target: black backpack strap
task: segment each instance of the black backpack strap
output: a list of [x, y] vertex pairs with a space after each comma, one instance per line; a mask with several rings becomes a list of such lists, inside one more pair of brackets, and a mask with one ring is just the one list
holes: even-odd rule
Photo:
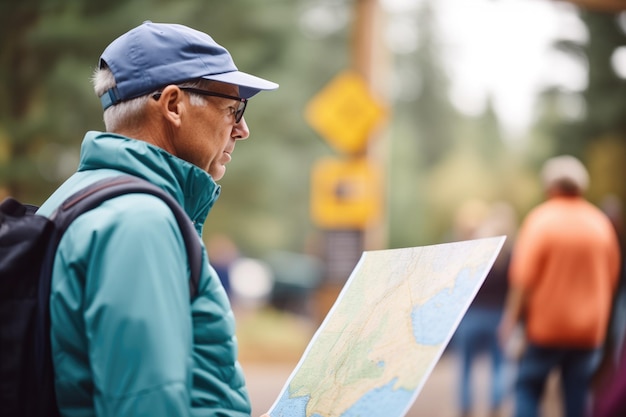
[[142, 179], [127, 175], [123, 175], [100, 180], [77, 192], [64, 201], [51, 217], [56, 226], [54, 230], [51, 243], [47, 249], [38, 290], [39, 306], [37, 321], [37, 329], [34, 346], [36, 353], [35, 359], [36, 363], [35, 368], [40, 371], [35, 377], [36, 390], [41, 403], [47, 406], [34, 404], [37, 409], [33, 415], [39, 417], [59, 417], [54, 391], [54, 375], [49, 334], [50, 326], [49, 303], [52, 267], [57, 247], [63, 234], [74, 219], [111, 198], [130, 193], [142, 193], [151, 194], [158, 197], [167, 204], [175, 216], [184, 240], [188, 256], [190, 269], [189, 290], [191, 301], [198, 295], [198, 288], [202, 266], [202, 246], [198, 235], [190, 219], [176, 200], [162, 189]]
[[74, 219], [80, 215], [98, 206], [106, 200], [122, 195], [132, 193], [144, 193], [156, 196], [163, 200], [172, 211], [176, 219], [183, 237], [189, 260], [190, 274], [189, 287], [190, 299], [193, 300], [198, 294], [198, 289], [202, 265], [202, 250], [196, 230], [186, 213], [174, 198], [162, 189], [140, 178], [126, 175], [102, 179], [90, 185], [65, 200], [52, 216], [55, 223], [60, 237]]

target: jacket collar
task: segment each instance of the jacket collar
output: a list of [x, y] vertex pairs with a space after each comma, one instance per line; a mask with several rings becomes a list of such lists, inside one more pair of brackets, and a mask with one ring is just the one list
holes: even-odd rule
[[112, 169], [142, 178], [164, 189], [179, 202], [194, 223], [201, 227], [211, 208], [219, 196], [221, 188], [208, 173], [160, 148], [143, 141], [130, 138], [118, 134], [91, 131], [86, 134], [81, 147], [81, 155], [78, 171], [83, 171], [99, 169]]

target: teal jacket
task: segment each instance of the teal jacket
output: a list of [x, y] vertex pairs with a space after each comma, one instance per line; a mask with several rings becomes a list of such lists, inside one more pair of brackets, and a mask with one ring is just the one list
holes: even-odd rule
[[[74, 221], [63, 236], [54, 263], [50, 303], [52, 348], [57, 400], [63, 417], [109, 416], [114, 417], [182, 417], [186, 416], [239, 417], [250, 415], [250, 405], [242, 371], [238, 363], [234, 317], [226, 294], [205, 253], [199, 295], [192, 303], [189, 299], [189, 268], [183, 240], [172, 211], [159, 198], [144, 194], [130, 194], [111, 199]], [[204, 220], [219, 194], [220, 188], [207, 173], [159, 148], [144, 142], [108, 133], [88, 132], [83, 141], [79, 169], [40, 208], [39, 213], [49, 217], [63, 200], [82, 187], [105, 177], [128, 174], [143, 178], [164, 189], [180, 203], [201, 233]]]

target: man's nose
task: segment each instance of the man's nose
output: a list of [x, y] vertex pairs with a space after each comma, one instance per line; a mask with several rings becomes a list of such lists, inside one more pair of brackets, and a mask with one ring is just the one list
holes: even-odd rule
[[247, 124], [245, 120], [245, 117], [241, 117], [243, 118], [235, 125], [234, 124], [232, 137], [236, 139], [236, 140], [241, 139], [246, 139], [249, 137], [250, 133]]

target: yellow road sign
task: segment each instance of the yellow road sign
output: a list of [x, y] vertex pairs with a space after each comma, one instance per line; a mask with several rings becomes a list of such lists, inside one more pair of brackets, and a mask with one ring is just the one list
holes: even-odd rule
[[325, 138], [337, 151], [349, 154], [361, 153], [366, 149], [367, 141], [373, 130], [386, 117], [386, 109], [372, 96], [364, 79], [357, 73], [353, 71], [345, 71], [337, 76], [309, 102], [305, 111], [305, 117], [312, 128]]
[[347, 160], [328, 157], [318, 161], [313, 168], [312, 177], [311, 211], [312, 219], [317, 226], [330, 229], [363, 229], [379, 219], [381, 215], [382, 197], [382, 175], [380, 169], [363, 158], [351, 159]]

